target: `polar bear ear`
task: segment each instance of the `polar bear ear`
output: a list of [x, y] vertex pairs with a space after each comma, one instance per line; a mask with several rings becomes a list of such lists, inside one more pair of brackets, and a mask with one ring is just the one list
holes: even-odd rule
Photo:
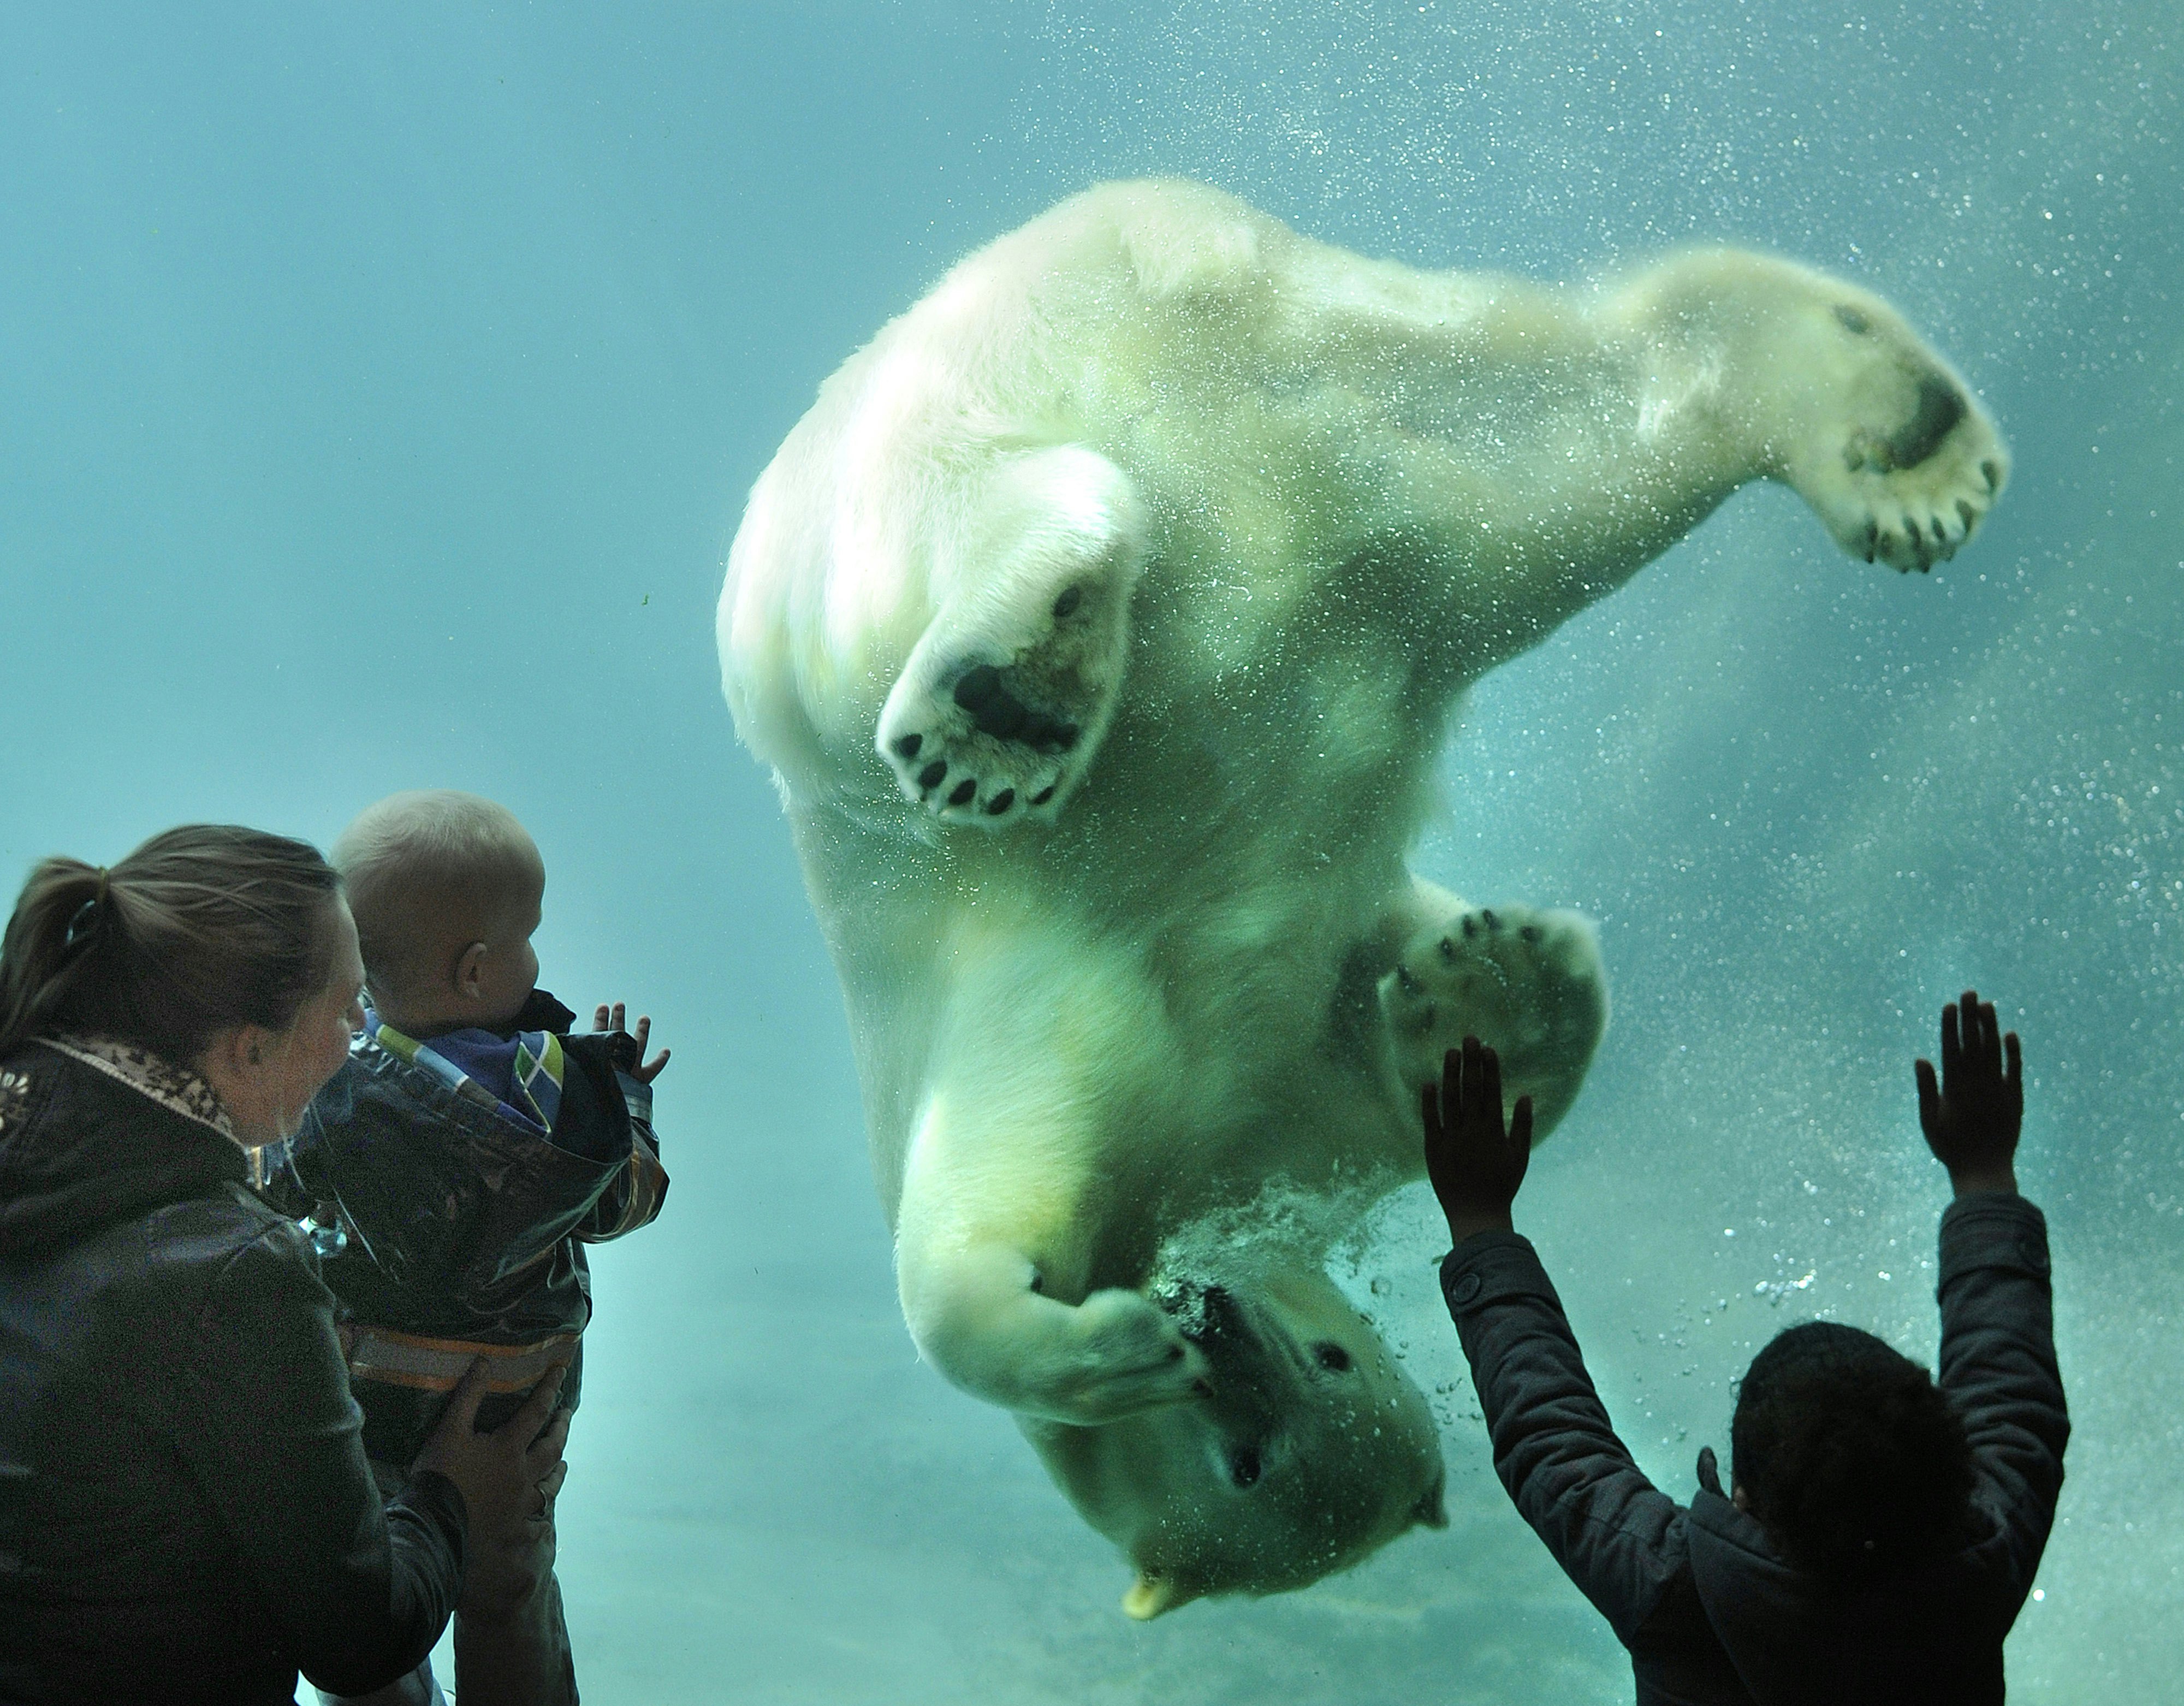
[[1446, 1530], [1450, 1525], [1445, 1503], [1445, 1479], [1438, 1481], [1422, 1496], [1413, 1507], [1411, 1514], [1415, 1523], [1437, 1530]]
[[1142, 1572], [1122, 1600], [1122, 1609], [1134, 1620], [1150, 1620], [1200, 1596], [1196, 1592], [1183, 1586], [1171, 1575]]

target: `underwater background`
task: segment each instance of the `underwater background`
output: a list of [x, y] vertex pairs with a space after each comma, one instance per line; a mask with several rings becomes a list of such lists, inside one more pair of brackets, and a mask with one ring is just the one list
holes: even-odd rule
[[656, 1227], [595, 1255], [598, 1304], [561, 1516], [561, 1573], [586, 1698], [596, 1703], [1609, 1703], [1630, 1698], [1622, 1653], [1506, 1503], [1431, 1274], [1443, 1235], [1422, 1186], [1391, 1199], [1343, 1280], [1398, 1342], [1445, 1421], [1452, 1519], [1304, 1593], [1126, 1622], [1121, 1563], [1066, 1507], [1008, 1421], [922, 1369], [899, 1319], [838, 998], [768, 780], [736, 745], [718, 688], [712, 609], [744, 493], [827, 373], [963, 252], [1096, 179], [1159, 171], [1206, 178], [1319, 237], [1408, 261], [1581, 280], [1680, 243], [1730, 240], [1784, 251], [1882, 291], [1964, 369], [2013, 443], [2013, 484], [1974, 544], [1927, 577], [1845, 561], [1786, 490], [1761, 488], [1473, 695], [1418, 868], [1470, 897], [1576, 905], [1601, 919], [1616, 1012], [1583, 1099], [1535, 1162], [1517, 1216], [1542, 1248], [1613, 1414], [1649, 1474], [1686, 1497], [1699, 1446], [1725, 1447], [1734, 1377], [1773, 1330], [1816, 1313], [1869, 1326], [1931, 1359], [1933, 1227], [1947, 1185], [1918, 1139], [1910, 1070], [1946, 999], [1975, 984], [2024, 1034], [2030, 1086], [2020, 1179], [2053, 1228], [2059, 1348], [2075, 1423], [2058, 1528], [2008, 1653], [2014, 1701], [2173, 1698], [2184, 1657], [2184, 23], [2170, 0], [1967, 0], [1950, 5], [1618, 0], [1562, 4], [747, 0], [727, 5], [0, 5], [0, 879], [55, 850], [106, 861], [175, 821], [234, 819], [328, 841], [361, 805], [399, 787], [461, 786], [513, 807], [548, 861], [543, 982], [576, 1006], [627, 998], [676, 1051], [659, 1094], [671, 1195]]

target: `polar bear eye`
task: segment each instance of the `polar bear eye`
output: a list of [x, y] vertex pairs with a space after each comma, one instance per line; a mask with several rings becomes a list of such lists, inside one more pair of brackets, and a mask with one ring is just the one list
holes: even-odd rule
[[1262, 1467], [1261, 1455], [1256, 1447], [1246, 1447], [1240, 1449], [1232, 1457], [1229, 1465], [1230, 1480], [1238, 1488], [1247, 1488], [1256, 1484], [1261, 1477]]
[[1353, 1360], [1342, 1346], [1333, 1341], [1322, 1341], [1313, 1346], [1313, 1356], [1320, 1367], [1331, 1372], [1340, 1373], [1350, 1371]]
[[1869, 322], [1866, 315], [1857, 309], [1847, 305], [1838, 304], [1833, 309], [1834, 315], [1847, 331], [1854, 335], [1864, 335], [1869, 331]]

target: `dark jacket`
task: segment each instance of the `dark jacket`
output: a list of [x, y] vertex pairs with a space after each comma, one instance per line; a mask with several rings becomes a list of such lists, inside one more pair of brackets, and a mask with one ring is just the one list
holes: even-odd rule
[[460, 1590], [465, 1519], [460, 1495], [445, 1477], [426, 1473], [383, 1506], [364, 1456], [327, 1292], [302, 1235], [245, 1189], [247, 1162], [203, 1082], [120, 1045], [31, 1044], [0, 1062], [0, 1701], [289, 1703], [299, 1670], [340, 1692], [367, 1692], [418, 1665], [438, 1637]]
[[[657, 1216], [668, 1186], [650, 1123], [650, 1090], [630, 1074], [635, 1043], [623, 1034], [566, 1034], [575, 1015], [538, 990], [513, 1027], [559, 1033], [566, 1064], [552, 1133], [542, 1135], [366, 1037], [319, 1096], [263, 1187], [267, 1200], [292, 1215], [338, 1211], [341, 1240], [323, 1261], [325, 1280], [341, 1303], [370, 1454], [398, 1465], [410, 1461], [463, 1369], [477, 1352], [537, 1346], [532, 1355], [496, 1358], [493, 1394], [481, 1408], [480, 1425], [492, 1427], [553, 1359], [570, 1357], [591, 1313], [584, 1246], [633, 1231]], [[564, 1380], [558, 1407], [574, 1408], [580, 1394], [580, 1363]]]
[[1699, 1456], [1700, 1491], [1687, 1510], [1652, 1486], [1615, 1434], [1590, 1380], [1560, 1303], [1528, 1240], [1490, 1232], [1468, 1239], [1443, 1261], [1442, 1282], [1490, 1432], [1496, 1469], [1520, 1512], [1632, 1654], [1639, 1706], [1990, 1706], [2004, 1699], [2002, 1642], [2028, 1592], [2053, 1518], [2069, 1425], [2053, 1345], [2048, 1252], [2040, 1210], [2013, 1194], [1960, 1198], [1942, 1218], [1939, 1294], [1942, 1322], [1939, 1382], [1964, 1415], [1975, 1458], [1974, 1534], [1960, 1550], [1878, 1586], [1836, 1591], [1787, 1565], [1756, 1522], [1721, 1494], [1711, 1450]]

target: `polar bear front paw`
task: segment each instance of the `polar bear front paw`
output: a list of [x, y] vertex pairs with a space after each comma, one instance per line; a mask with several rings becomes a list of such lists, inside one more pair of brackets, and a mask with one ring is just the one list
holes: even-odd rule
[[944, 819], [999, 825], [1004, 820], [1047, 815], [1073, 778], [1072, 760], [1090, 725], [1106, 721], [1102, 700], [1111, 700], [1117, 683], [1101, 682], [1070, 654], [1091, 649], [1069, 644], [1085, 602], [1084, 589], [1072, 585], [1056, 596], [1049, 633], [1013, 656], [978, 650], [927, 660], [928, 669], [907, 671], [889, 696], [879, 725], [878, 744], [905, 794]]
[[1593, 923], [1575, 912], [1509, 906], [1494, 908], [1462, 906], [1416, 930], [1378, 991], [1406, 1107], [1414, 1109], [1422, 1086], [1440, 1082], [1446, 1052], [1472, 1034], [1497, 1051], [1507, 1101], [1529, 1094], [1535, 1101], [1535, 1131], [1542, 1137], [1570, 1107], [1603, 1031], [1607, 1011], [1605, 977]]
[[994, 828], [1055, 815], [1083, 772], [1114, 713], [1127, 657], [1129, 599], [1143, 559], [1142, 526], [1128, 483], [1106, 459], [1072, 447], [1045, 453], [1012, 473], [1001, 495], [1010, 512], [1003, 541], [985, 547], [991, 566], [937, 616], [914, 650], [881, 712], [876, 744], [905, 795], [942, 819]]

